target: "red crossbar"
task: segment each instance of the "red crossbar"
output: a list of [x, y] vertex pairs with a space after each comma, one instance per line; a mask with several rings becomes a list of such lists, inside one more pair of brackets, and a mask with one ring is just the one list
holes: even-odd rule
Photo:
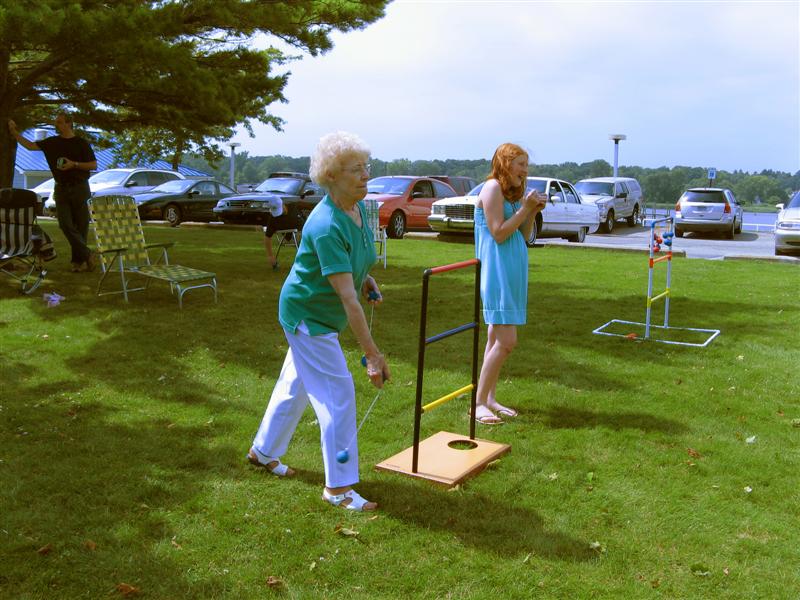
[[429, 270], [430, 274], [434, 274], [441, 273], [466, 267], [475, 265], [478, 263], [478, 259], [471, 259], [469, 260], [442, 266], [430, 268]]

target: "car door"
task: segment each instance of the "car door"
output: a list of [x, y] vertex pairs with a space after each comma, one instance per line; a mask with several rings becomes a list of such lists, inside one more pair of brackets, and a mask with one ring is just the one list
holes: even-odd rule
[[312, 181], [306, 181], [299, 191], [301, 198], [299, 202], [299, 207], [305, 219], [309, 213], [315, 208], [325, 194], [324, 190], [318, 185]]
[[725, 193], [728, 198], [729, 204], [731, 205], [731, 209], [734, 215], [734, 222], [737, 230], [741, 229], [743, 221], [743, 208], [737, 201], [732, 191], [728, 190], [725, 190]]
[[431, 180], [418, 180], [410, 189], [406, 205], [408, 217], [408, 226], [416, 228], [428, 228], [428, 223], [427, 219], [431, 212], [432, 203], [437, 199], [434, 190]]
[[129, 175], [124, 183], [124, 194], [135, 194], [141, 192], [147, 191], [156, 185], [160, 184], [161, 180], [151, 184], [147, 171], [139, 171], [129, 174]]
[[211, 181], [200, 181], [193, 185], [189, 190], [183, 203], [184, 213], [198, 219], [207, 220], [211, 220], [213, 213], [213, 209], [219, 199], [218, 187], [216, 183]]
[[543, 215], [543, 220], [542, 233], [548, 233], [561, 234], [569, 231], [568, 219], [565, 194], [559, 182], [554, 180], [549, 183], [547, 195], [548, 195], [548, 201]]
[[598, 207], [592, 203], [584, 203], [576, 189], [570, 184], [562, 181], [562, 185], [567, 192], [567, 197], [568, 201], [567, 206], [570, 211], [570, 221], [574, 226], [576, 232], [582, 228], [586, 228], [588, 233], [594, 233], [599, 228], [599, 214]]
[[566, 225], [568, 232], [573, 233], [577, 232], [581, 226], [581, 207], [578, 194], [569, 183], [561, 181], [559, 183], [564, 193], [565, 203]]

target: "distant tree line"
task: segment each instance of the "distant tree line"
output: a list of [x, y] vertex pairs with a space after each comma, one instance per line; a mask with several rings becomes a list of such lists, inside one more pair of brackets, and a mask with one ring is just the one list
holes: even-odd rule
[[[762, 205], [770, 206], [787, 201], [791, 192], [800, 189], [800, 171], [793, 174], [770, 170], [754, 173], [738, 170], [730, 172], [719, 169], [713, 185], [731, 189], [740, 203], [747, 205]], [[621, 166], [618, 175], [636, 178], [642, 186], [648, 204], [670, 205], [675, 203], [683, 191], [691, 187], [708, 186], [707, 168], [685, 166], [650, 168], [634, 166]], [[469, 176], [479, 181], [485, 179], [490, 171], [490, 161], [485, 159], [469, 160], [458, 159], [436, 160], [417, 160], [399, 159], [388, 161], [371, 158], [372, 176], [393, 175], [458, 175]], [[235, 180], [237, 184], [259, 183], [271, 173], [279, 171], [308, 172], [310, 157], [268, 156], [250, 156], [246, 151], [235, 155]], [[614, 172], [612, 167], [605, 159], [582, 163], [568, 162], [557, 164], [533, 164], [530, 169], [531, 176], [550, 176], [574, 182], [584, 178], [610, 176]], [[221, 181], [228, 182], [230, 170], [229, 157], [214, 166], [198, 156], [190, 156], [183, 162], [188, 165], [212, 173]]]

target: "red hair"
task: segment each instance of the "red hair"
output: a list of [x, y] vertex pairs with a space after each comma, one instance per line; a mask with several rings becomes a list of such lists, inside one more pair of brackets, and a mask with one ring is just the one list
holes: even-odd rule
[[516, 201], [521, 199], [525, 190], [525, 185], [519, 186], [511, 183], [510, 168], [512, 161], [521, 155], [528, 157], [528, 154], [523, 148], [516, 144], [510, 143], [503, 143], [496, 149], [491, 162], [491, 173], [487, 179], [494, 179], [499, 182], [504, 198], [511, 201]]

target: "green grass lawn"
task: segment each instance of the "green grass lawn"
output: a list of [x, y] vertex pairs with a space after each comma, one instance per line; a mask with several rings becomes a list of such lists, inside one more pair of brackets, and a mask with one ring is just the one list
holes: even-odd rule
[[[426, 240], [389, 241], [389, 267], [374, 269], [386, 299], [374, 314], [373, 334], [390, 361], [393, 377], [360, 433], [361, 494], [381, 504], [378, 514], [355, 514], [323, 504], [319, 432], [312, 410], [306, 412], [284, 461], [299, 470], [298, 478], [283, 481], [248, 466], [244, 460], [287, 349], [276, 318], [278, 292], [286, 272], [268, 269], [259, 230], [146, 227], [149, 242], [177, 240], [172, 262], [215, 271], [221, 287], [218, 305], [206, 289], [187, 293], [183, 312], [163, 285], [133, 295], [130, 302], [93, 295], [98, 274], [69, 274], [67, 245], [53, 223], [46, 223], [60, 253], [41, 292], [30, 297], [18, 296], [10, 279], [0, 280], [1, 379], [0, 414], [0, 597], [5, 598], [344, 598], [796, 598], [800, 592], [798, 565], [800, 506], [799, 267], [759, 261], [673, 261], [671, 325], [722, 330], [708, 348], [683, 347], [592, 335], [592, 330], [613, 318], [642, 321], [648, 270], [645, 255], [553, 245], [531, 250], [529, 324], [519, 330], [519, 345], [504, 368], [497, 399], [520, 409], [521, 416], [499, 427], [478, 426], [478, 437], [511, 444], [512, 452], [453, 491], [372, 468], [375, 464], [411, 445], [422, 269], [473, 257], [472, 244]], [[469, 383], [469, 333], [428, 347], [425, 378], [426, 402]], [[471, 315], [472, 273], [457, 271], [432, 278], [428, 334], [466, 323]], [[468, 432], [467, 396], [423, 416], [423, 438], [440, 431]], [[375, 394], [358, 362], [361, 353], [349, 331], [341, 337], [355, 377], [360, 419]], [[40, 294], [54, 291], [66, 300], [49, 309]]]

